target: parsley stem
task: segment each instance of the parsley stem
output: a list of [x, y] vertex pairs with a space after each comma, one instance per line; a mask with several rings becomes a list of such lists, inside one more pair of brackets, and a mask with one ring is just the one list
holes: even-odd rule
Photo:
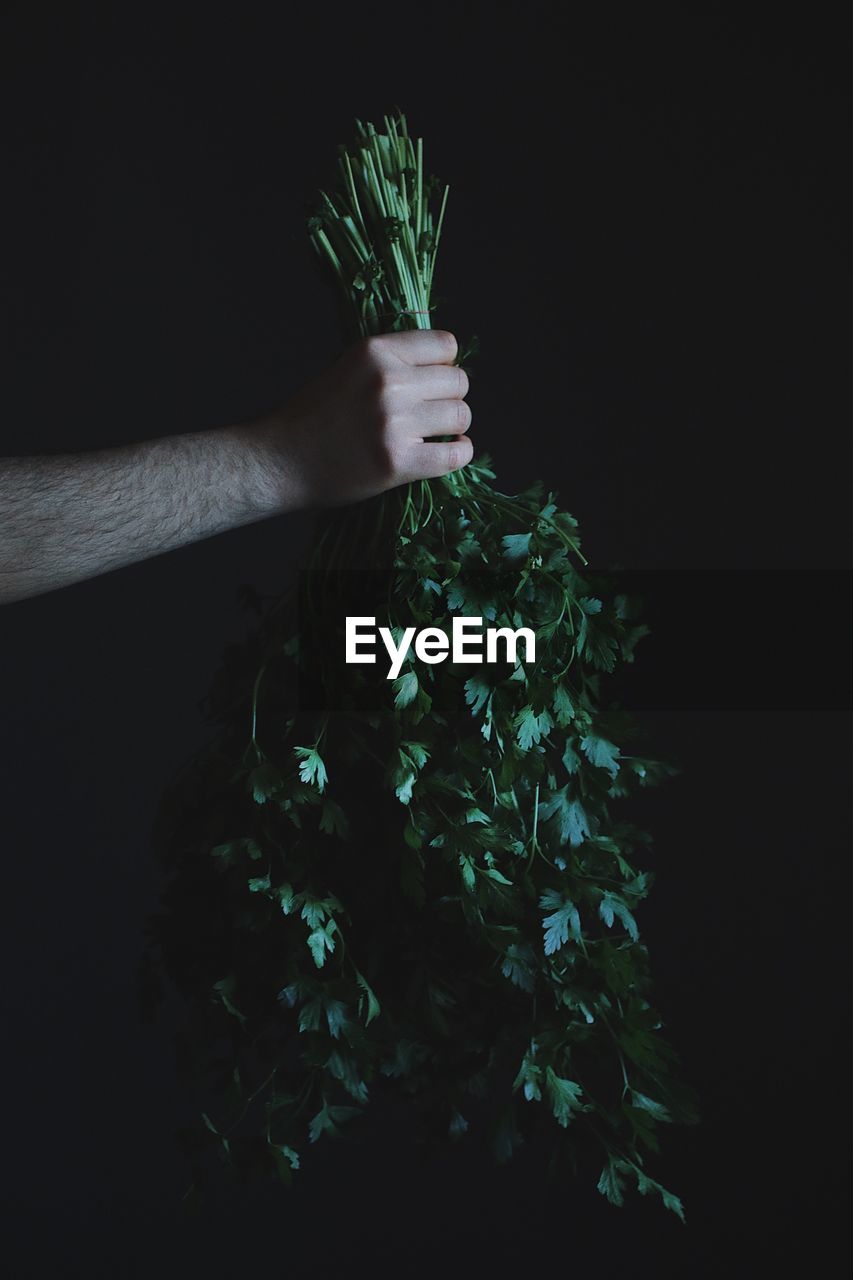
[[266, 1078], [246, 1099], [242, 1109], [238, 1117], [228, 1125], [227, 1129], [220, 1130], [226, 1137], [232, 1134], [245, 1117], [251, 1104], [266, 1087], [268, 1086], [275, 1076], [279, 1068], [279, 1064], [277, 1064]]
[[599, 1017], [613, 1039], [616, 1047], [624, 1083], [622, 1098], [630, 1090], [630, 1086], [627, 1074], [624, 1057], [617, 1037], [604, 1014], [599, 1007], [598, 1011]]
[[256, 735], [257, 727], [257, 712], [258, 696], [261, 682], [267, 667], [266, 660], [259, 670], [254, 683], [252, 696], [251, 719], [251, 741], [255, 749], [258, 759], [262, 759], [263, 754], [258, 744]]
[[530, 854], [524, 871], [529, 872], [532, 863], [537, 852], [541, 852], [539, 847], [537, 835], [538, 825], [539, 793], [540, 784], [537, 782], [536, 786], [534, 808], [533, 830], [530, 839]]
[[499, 805], [498, 795], [493, 770], [490, 766], [487, 771], [488, 778], [491, 782], [492, 786], [495, 804]]

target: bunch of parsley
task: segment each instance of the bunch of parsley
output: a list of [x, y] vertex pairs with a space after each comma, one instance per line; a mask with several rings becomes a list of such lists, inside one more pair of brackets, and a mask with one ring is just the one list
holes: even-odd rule
[[[305, 591], [254, 603], [260, 620], [249, 642], [231, 649], [207, 700], [214, 738], [184, 769], [163, 801], [161, 832], [169, 873], [161, 911], [151, 923], [151, 977], [168, 980], [184, 999], [183, 1046], [207, 1105], [198, 1126], [183, 1134], [200, 1183], [207, 1143], [238, 1171], [274, 1170], [288, 1184], [308, 1144], [366, 1122], [371, 1096], [404, 1099], [419, 1139], [486, 1140], [502, 1161], [532, 1132], [553, 1134], [553, 1161], [591, 1159], [599, 1190], [617, 1206], [630, 1183], [684, 1217], [680, 1199], [648, 1174], [645, 1162], [661, 1123], [694, 1119], [690, 1092], [674, 1078], [675, 1052], [660, 1035], [660, 1020], [647, 997], [651, 977], [636, 915], [653, 879], [635, 860], [648, 838], [621, 815], [623, 798], [669, 771], [626, 750], [634, 729], [624, 711], [602, 704], [599, 686], [645, 634], [626, 597], [601, 590], [584, 572], [576, 522], [539, 485], [512, 497], [495, 490], [488, 460], [474, 461], [462, 472], [412, 485], [327, 516], [318, 535]], [[424, 174], [422, 148], [399, 113], [381, 133], [359, 121], [354, 144], [340, 147], [339, 186], [310, 217], [309, 231], [319, 262], [334, 280], [348, 337], [429, 325], [431, 284], [448, 191], [432, 215], [441, 184]], [[538, 661], [511, 666], [407, 665], [392, 684], [312, 653], [316, 628], [345, 575], [368, 565], [380, 570], [387, 623], [398, 637], [407, 626], [450, 628], [454, 615], [479, 616], [496, 626], [533, 628]], [[308, 647], [320, 669], [321, 706], [300, 701], [300, 657]]]

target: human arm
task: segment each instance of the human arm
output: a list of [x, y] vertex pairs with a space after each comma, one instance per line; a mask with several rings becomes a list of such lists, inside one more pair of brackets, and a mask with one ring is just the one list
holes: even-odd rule
[[239, 526], [286, 512], [361, 500], [408, 481], [439, 476], [467, 464], [473, 451], [466, 433], [472, 417], [466, 401], [468, 377], [453, 361], [458, 350], [453, 335], [441, 330], [418, 330], [364, 339], [347, 349], [329, 369], [306, 385], [280, 409], [246, 423], [87, 452], [0, 459], [0, 603], [8, 603], [71, 584]]

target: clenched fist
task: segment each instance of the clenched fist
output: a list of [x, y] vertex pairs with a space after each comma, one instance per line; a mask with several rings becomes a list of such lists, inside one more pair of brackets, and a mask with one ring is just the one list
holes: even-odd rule
[[454, 364], [458, 348], [454, 334], [441, 330], [416, 330], [364, 338], [347, 349], [332, 367], [303, 387], [283, 408], [255, 422], [249, 429], [262, 452], [265, 500], [275, 510], [344, 504], [370, 497], [403, 483], [444, 475], [469, 463], [474, 450], [466, 434], [473, 415], [464, 398], [469, 388], [466, 372]]

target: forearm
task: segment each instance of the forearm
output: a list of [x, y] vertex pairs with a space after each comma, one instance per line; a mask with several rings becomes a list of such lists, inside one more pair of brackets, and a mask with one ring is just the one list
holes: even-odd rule
[[0, 459], [0, 605], [49, 591], [273, 515], [302, 508], [360, 501], [407, 482], [443, 476], [469, 462], [473, 451], [466, 434], [472, 416], [463, 399], [469, 387], [466, 373], [455, 365], [456, 337], [443, 330], [418, 330], [365, 339], [347, 349], [332, 368], [310, 382], [284, 406], [245, 424], [86, 453]]
[[0, 605], [80, 581], [287, 509], [286, 501], [277, 494], [273, 503], [262, 449], [252, 427], [242, 426], [181, 435], [86, 453], [0, 459]]

